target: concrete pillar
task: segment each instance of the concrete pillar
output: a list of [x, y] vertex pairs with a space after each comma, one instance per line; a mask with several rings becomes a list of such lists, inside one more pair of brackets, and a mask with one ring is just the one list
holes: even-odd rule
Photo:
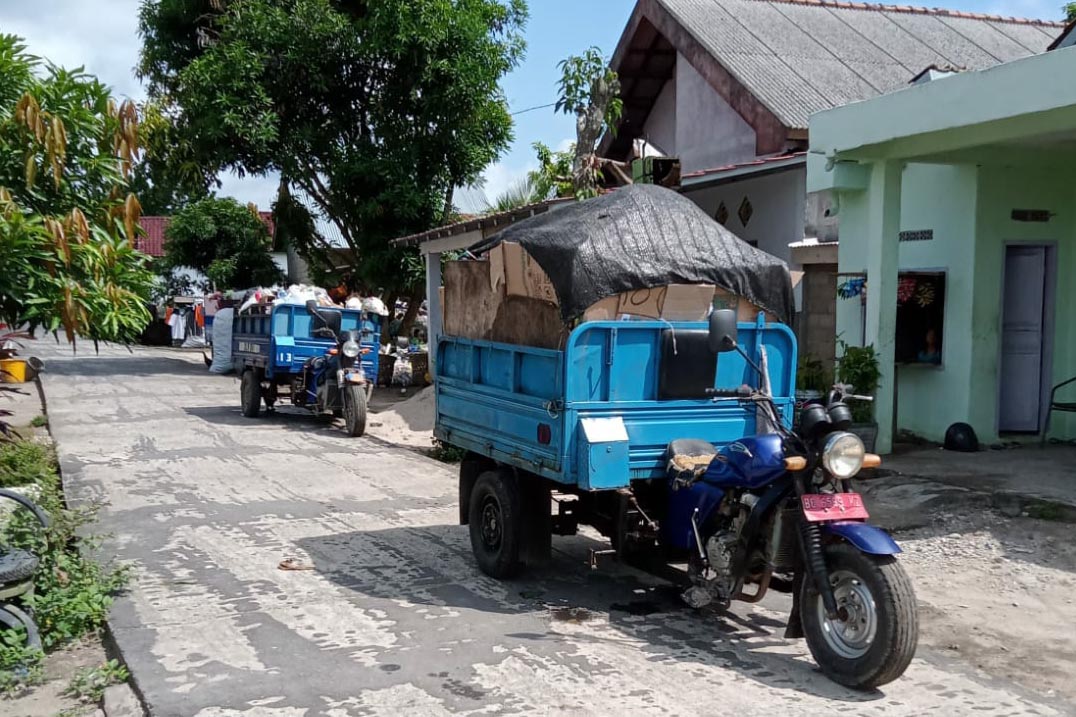
[[442, 283], [441, 274], [441, 252], [425, 252], [424, 257], [426, 264], [426, 290], [428, 313], [429, 362], [431, 369], [436, 360], [437, 339], [442, 335], [442, 313], [440, 288]]
[[877, 451], [882, 454], [891, 453], [895, 428], [894, 424], [896, 391], [895, 340], [901, 199], [902, 165], [898, 162], [890, 160], [875, 163], [872, 168], [867, 199], [868, 219], [865, 239], [867, 246], [867, 294], [865, 336], [865, 345], [873, 345], [878, 357], [881, 375], [875, 401], [875, 416], [878, 424]]

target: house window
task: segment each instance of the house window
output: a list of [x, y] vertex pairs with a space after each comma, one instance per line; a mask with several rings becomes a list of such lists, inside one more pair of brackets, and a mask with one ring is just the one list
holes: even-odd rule
[[938, 365], [942, 363], [942, 342], [944, 334], [946, 276], [945, 272], [903, 272], [898, 275], [895, 359], [899, 363]]

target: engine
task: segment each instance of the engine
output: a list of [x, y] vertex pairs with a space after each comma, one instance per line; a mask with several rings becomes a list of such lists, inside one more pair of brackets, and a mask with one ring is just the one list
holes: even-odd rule
[[706, 540], [704, 547], [707, 559], [705, 566], [696, 556], [689, 564], [689, 575], [693, 585], [681, 595], [688, 605], [697, 609], [716, 602], [723, 607], [727, 607], [738, 588], [733, 562], [740, 546], [742, 529], [753, 506], [757, 499], [753, 495], [745, 494], [740, 498], [727, 500], [721, 509], [723, 525]]

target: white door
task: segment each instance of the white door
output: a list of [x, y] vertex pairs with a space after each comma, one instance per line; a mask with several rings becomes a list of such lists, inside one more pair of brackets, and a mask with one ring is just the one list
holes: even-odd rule
[[1006, 250], [1002, 326], [1002, 355], [1000, 375], [999, 431], [1038, 433], [1040, 425], [1044, 339], [1044, 308], [1046, 287], [1047, 249], [1041, 246], [1008, 246]]

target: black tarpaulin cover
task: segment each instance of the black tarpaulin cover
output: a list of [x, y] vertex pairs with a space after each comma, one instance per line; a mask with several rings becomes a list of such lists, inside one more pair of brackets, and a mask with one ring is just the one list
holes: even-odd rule
[[783, 261], [750, 245], [719, 224], [688, 199], [674, 191], [654, 185], [632, 185], [591, 200], [570, 204], [512, 225], [471, 250], [486, 251], [502, 241], [519, 242], [551, 279], [565, 322], [574, 319], [599, 300], [622, 292], [671, 284], [712, 284], [749, 300], [787, 324], [793, 313], [793, 294], [787, 266]]

